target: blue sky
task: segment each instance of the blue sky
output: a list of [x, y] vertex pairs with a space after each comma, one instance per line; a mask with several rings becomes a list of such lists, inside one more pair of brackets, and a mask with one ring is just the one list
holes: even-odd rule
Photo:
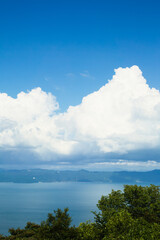
[[[136, 64], [141, 68], [149, 84], [159, 89], [160, 87], [159, 81], [160, 70], [159, 66], [160, 48], [160, 24], [159, 9], [160, 5], [159, 1], [82, 1], [60, 1], [40, 0], [14, 1], [2, 0], [0, 10], [0, 68], [1, 92], [5, 92], [14, 97], [21, 91], [29, 90], [36, 87], [40, 87], [45, 91], [50, 91], [57, 96], [62, 111], [66, 110], [69, 105], [75, 105], [81, 102], [82, 97], [100, 88], [106, 81], [112, 77], [114, 69], [118, 67], [129, 67]], [[90, 77], [85, 78], [79, 74], [83, 72], [88, 71]]]
[[[114, 74], [114, 70], [120, 67], [125, 68], [137, 65], [141, 70], [150, 87], [160, 90], [160, 83], [159, 79], [160, 73], [159, 61], [160, 57], [160, 19], [159, 15], [160, 1], [149, 0], [121, 1], [117, 0], [113, 1], [89, 0], [74, 1], [38, 0], [14, 0], [1, 0], [0, 7], [0, 92], [5, 93], [14, 98], [21, 92], [31, 91], [36, 88], [40, 87], [44, 93], [51, 92], [56, 98], [60, 108], [55, 111], [63, 113], [66, 112], [69, 106], [75, 106], [81, 103], [82, 98], [98, 90], [108, 82]], [[44, 95], [38, 90], [36, 94]], [[5, 149], [5, 154], [9, 151]], [[20, 147], [22, 143], [18, 143]]]

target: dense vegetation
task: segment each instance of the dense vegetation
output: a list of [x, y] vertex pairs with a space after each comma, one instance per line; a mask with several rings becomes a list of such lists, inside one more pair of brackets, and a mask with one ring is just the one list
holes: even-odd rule
[[89, 221], [81, 224], [77, 227], [71, 225], [71, 217], [69, 216], [67, 207], [64, 211], [59, 209], [49, 214], [47, 220], [40, 223], [40, 225], [28, 222], [24, 229], [9, 229], [10, 236], [6, 237], [1, 236], [0, 239], [12, 240], [13, 239], [48, 240], [108, 240], [152, 240], [152, 239], [156, 240], [160, 239], [160, 187], [153, 185], [144, 187], [135, 185], [125, 185], [123, 193], [121, 190], [115, 191], [114, 190], [107, 196], [102, 196], [97, 205], [100, 212], [94, 212], [95, 219], [94, 223]]

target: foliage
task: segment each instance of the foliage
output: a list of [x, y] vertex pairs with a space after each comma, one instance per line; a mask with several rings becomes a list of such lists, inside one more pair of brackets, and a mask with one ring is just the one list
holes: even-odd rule
[[122, 193], [120, 190], [116, 191], [112, 190], [111, 194], [107, 196], [102, 196], [97, 205], [100, 212], [96, 213], [95, 211], [95, 219], [96, 225], [100, 232], [100, 236], [99, 239], [146, 239], [160, 239], [160, 190], [159, 186], [152, 185], [144, 187], [135, 185], [124, 185], [124, 190]]
[[57, 240], [66, 239], [71, 240], [72, 238], [73, 240], [76, 235], [76, 231], [75, 227], [70, 227], [71, 221], [71, 219], [68, 213], [68, 208], [65, 208], [64, 211], [63, 211], [59, 209], [56, 211], [54, 211], [54, 215], [53, 216], [50, 212], [48, 215], [48, 216], [47, 220], [41, 223], [40, 227], [39, 236], [42, 239], [46, 239], [44, 238]]
[[82, 223], [77, 227], [71, 225], [71, 218], [68, 213], [68, 207], [63, 210], [57, 209], [53, 214], [49, 213], [48, 218], [39, 225], [37, 224], [28, 222], [24, 229], [9, 229], [10, 234], [7, 238], [0, 235], [0, 240], [7, 239], [11, 240], [14, 239], [46, 240], [50, 239], [57, 240], [129, 240], [127, 239], [136, 240], [156, 240], [160, 239], [160, 187], [153, 185], [144, 187], [135, 185], [125, 185], [123, 193], [121, 190], [115, 191], [114, 190], [107, 196], [102, 196], [97, 205], [99, 212], [94, 212], [95, 220], [94, 222], [87, 221], [86, 223]]

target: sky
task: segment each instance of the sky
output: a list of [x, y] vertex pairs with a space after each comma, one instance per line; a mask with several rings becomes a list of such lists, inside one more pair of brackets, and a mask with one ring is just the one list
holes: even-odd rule
[[121, 1], [83, 0], [79, 1], [49, 0], [0, 0], [0, 168], [32, 168], [65, 169], [112, 170], [130, 170], [145, 171], [155, 169], [160, 169], [160, 118], [160, 66], [160, 18], [159, 14], [160, 4], [158, 0]]

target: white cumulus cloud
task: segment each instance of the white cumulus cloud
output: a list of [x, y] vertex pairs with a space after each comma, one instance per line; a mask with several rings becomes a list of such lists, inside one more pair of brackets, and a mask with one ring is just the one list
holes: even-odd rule
[[[93, 151], [108, 152], [126, 152], [130, 150], [138, 149], [142, 148], [155, 147], [159, 145], [160, 135], [160, 94], [158, 90], [149, 88], [140, 70], [137, 66], [132, 66], [134, 67], [124, 69], [120, 68], [116, 70], [112, 80], [111, 80], [104, 86], [97, 91], [83, 98], [82, 102], [80, 105], [73, 107], [69, 107], [68, 111], [62, 115], [59, 116], [59, 123], [61, 120], [61, 126], [64, 126], [64, 135], [69, 139], [75, 140], [81, 145], [86, 146], [86, 149]], [[93, 145], [91, 150], [89, 145]]]
[[65, 113], [56, 113], [59, 107], [55, 97], [51, 93], [47, 93], [38, 88], [32, 90], [26, 93], [22, 92], [17, 95], [17, 98], [13, 98], [4, 93], [0, 94], [0, 150], [15, 149], [20, 149], [23, 147], [27, 147], [44, 159], [56, 159], [62, 156], [71, 157], [81, 155], [92, 156], [100, 154], [113, 153], [123, 154], [132, 151], [141, 149], [158, 148], [160, 144], [160, 92], [154, 88], [150, 88], [147, 84], [143, 76], [141, 70], [136, 66], [129, 68], [119, 68], [115, 70], [115, 74], [112, 79], [108, 81], [105, 86], [83, 98], [81, 104], [74, 107], [70, 106]]

